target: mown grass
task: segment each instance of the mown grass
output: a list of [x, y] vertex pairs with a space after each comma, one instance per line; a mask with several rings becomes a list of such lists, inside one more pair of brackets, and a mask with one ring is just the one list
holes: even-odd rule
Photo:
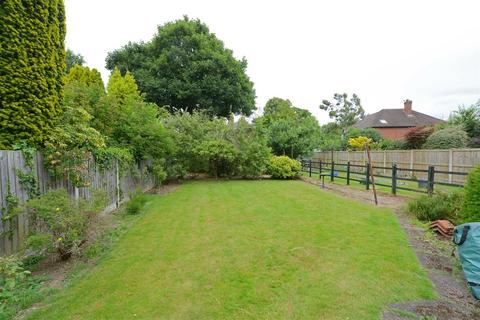
[[435, 292], [409, 245], [393, 213], [389, 210], [351, 201], [323, 191], [317, 187], [296, 181], [249, 181], [215, 182], [189, 182], [168, 195], [160, 196], [146, 204], [146, 212], [92, 271], [75, 280], [69, 288], [49, 299], [49, 304], [43, 309], [32, 314], [30, 319], [377, 319], [385, 305], [403, 301], [435, 298]]

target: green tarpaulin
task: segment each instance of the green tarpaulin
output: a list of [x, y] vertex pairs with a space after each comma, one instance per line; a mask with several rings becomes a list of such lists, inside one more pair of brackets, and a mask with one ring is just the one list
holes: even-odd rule
[[458, 245], [458, 250], [465, 277], [475, 298], [480, 300], [480, 222], [473, 223], [467, 223], [455, 227], [453, 242]]

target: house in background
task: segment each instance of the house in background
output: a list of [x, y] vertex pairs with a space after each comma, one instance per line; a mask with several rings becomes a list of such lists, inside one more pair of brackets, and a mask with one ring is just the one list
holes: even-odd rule
[[389, 139], [403, 139], [408, 132], [414, 128], [418, 127], [429, 126], [444, 122], [443, 120], [412, 110], [412, 101], [408, 99], [404, 101], [404, 109], [383, 109], [375, 113], [368, 115], [353, 126], [353, 127], [362, 129], [367, 128], [373, 128], [380, 132], [383, 137]]

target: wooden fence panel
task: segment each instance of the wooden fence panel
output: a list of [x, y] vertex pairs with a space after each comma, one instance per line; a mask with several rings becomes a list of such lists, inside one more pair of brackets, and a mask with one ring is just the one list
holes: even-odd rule
[[[441, 171], [460, 172], [467, 173], [480, 164], [480, 149], [452, 149], [448, 150], [372, 150], [371, 154], [372, 158], [372, 165], [375, 167], [390, 167], [395, 163], [399, 168], [408, 169], [428, 170], [428, 166], [434, 166], [436, 171]], [[345, 163], [349, 161], [351, 164], [364, 165], [366, 161], [365, 151], [333, 151], [322, 151], [320, 152], [315, 152], [312, 158], [315, 161], [331, 162], [332, 160], [338, 163]], [[457, 175], [451, 174], [435, 173], [435, 181], [449, 183], [464, 184], [466, 180], [466, 176]], [[427, 172], [412, 172], [398, 170], [398, 177], [411, 177], [413, 174], [417, 179], [427, 180]], [[385, 169], [374, 169], [376, 174], [391, 175], [391, 170]]]
[[[105, 190], [109, 198], [108, 204], [104, 211], [108, 212], [114, 210], [119, 204], [128, 199], [129, 195], [138, 188], [145, 191], [154, 187], [154, 181], [148, 169], [151, 162], [146, 161], [134, 166], [131, 170], [127, 170], [123, 175], [116, 166], [102, 171], [92, 162], [88, 163], [88, 174], [90, 183], [89, 187], [76, 188], [68, 179], [51, 175], [45, 165], [43, 158], [39, 152], [34, 156], [32, 169], [26, 167], [25, 161], [21, 151], [0, 151], [0, 255], [6, 255], [14, 253], [21, 248], [28, 235], [28, 218], [25, 213], [20, 214], [11, 221], [1, 219], [5, 211], [7, 203], [7, 197], [9, 193], [17, 198], [21, 205], [28, 200], [28, 194], [20, 182], [18, 174], [19, 171], [26, 173], [32, 170], [37, 181], [39, 193], [43, 194], [51, 189], [66, 188], [71, 198], [80, 198], [91, 199], [94, 189]], [[8, 230], [12, 230], [11, 234], [7, 234]]]

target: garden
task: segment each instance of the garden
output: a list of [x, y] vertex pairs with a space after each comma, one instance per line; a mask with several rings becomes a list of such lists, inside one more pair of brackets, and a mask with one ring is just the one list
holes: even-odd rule
[[[350, 171], [350, 165], [323, 168], [332, 173], [325, 190], [310, 178], [301, 159], [311, 157], [317, 150], [418, 149], [477, 147], [480, 130], [480, 103], [460, 108], [443, 124], [413, 130], [403, 142], [385, 139], [374, 129], [356, 129], [351, 126], [366, 115], [358, 95], [334, 94], [334, 101], [323, 100], [319, 108], [328, 112], [332, 122], [321, 126], [313, 114], [284, 98], [272, 97], [258, 114], [254, 84], [247, 74], [247, 59], [236, 59], [232, 51], [201, 20], [185, 17], [160, 25], [150, 41], [127, 44], [110, 52], [106, 58], [108, 81], [96, 69], [88, 67], [83, 56], [65, 47], [66, 22], [63, 0], [34, 2], [5, 0], [0, 11], [0, 25], [8, 31], [0, 33], [0, 231], [0, 319], [372, 319], [408, 316], [413, 319], [443, 319], [438, 311], [449, 310], [461, 320], [478, 316], [478, 305], [470, 301], [457, 259], [451, 258], [441, 272], [450, 283], [439, 291], [437, 272], [421, 257], [426, 251], [443, 253], [431, 259], [446, 259], [447, 241], [427, 230], [428, 223], [439, 219], [458, 224], [480, 220], [480, 166], [469, 172], [464, 188], [445, 186], [433, 189], [433, 180], [425, 196], [407, 193], [406, 197], [389, 195], [390, 205], [374, 206], [363, 198], [370, 197], [368, 173]], [[398, 183], [393, 169], [390, 185], [379, 186], [380, 199]], [[407, 189], [417, 182], [403, 178], [397, 189]]]
[[72, 283], [69, 288], [47, 300], [45, 308], [31, 315], [31, 319], [103, 318], [250, 319], [254, 318], [277, 319], [301, 318], [306, 319], [344, 319], [350, 317], [372, 319], [377, 318], [384, 306], [391, 303], [436, 298], [435, 290], [409, 246], [405, 235], [391, 210], [379, 208], [342, 198], [297, 181], [193, 181], [185, 184], [166, 196], [150, 196], [140, 219], [125, 233], [112, 250], [89, 272]]

